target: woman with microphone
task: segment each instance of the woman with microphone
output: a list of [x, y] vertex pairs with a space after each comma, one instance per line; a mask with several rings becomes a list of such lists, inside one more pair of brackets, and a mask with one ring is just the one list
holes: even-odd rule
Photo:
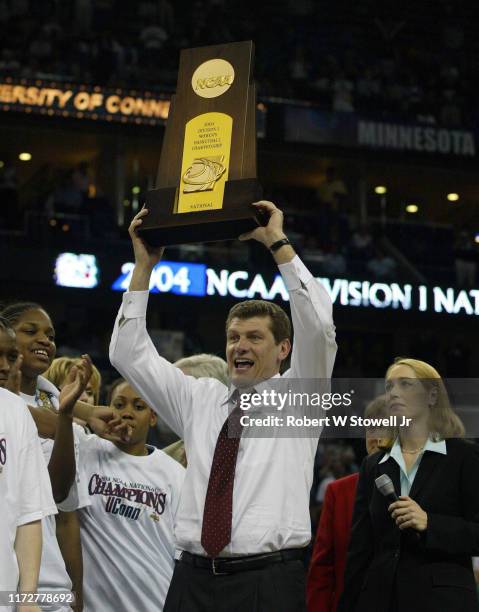
[[[479, 447], [463, 439], [464, 427], [450, 405], [447, 392], [439, 373], [427, 363], [413, 359], [398, 359], [388, 369], [386, 375], [386, 400], [389, 414], [411, 419], [409, 427], [400, 427], [398, 437], [382, 451], [366, 457], [361, 467], [353, 516], [353, 524], [346, 569], [344, 590], [337, 612], [479, 612], [471, 556], [479, 554]], [[378, 489], [375, 480], [384, 474], [392, 480], [398, 500], [391, 504]]]

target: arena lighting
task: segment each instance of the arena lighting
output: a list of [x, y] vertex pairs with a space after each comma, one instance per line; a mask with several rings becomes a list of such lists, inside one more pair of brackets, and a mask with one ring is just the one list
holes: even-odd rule
[[132, 193], [135, 194], [139, 194], [141, 190], [142, 189], [138, 186], [134, 186], [132, 189]]
[[32, 157], [31, 153], [27, 152], [23, 152], [19, 154], [18, 158], [22, 161], [29, 161], [33, 158]]
[[406, 212], [411, 213], [409, 214], [414, 214], [418, 212], [419, 208], [417, 205], [413, 204], [410, 204], [406, 206]]
[[479, 233], [477, 233], [474, 238], [474, 242], [479, 244]]
[[3, 168], [5, 164], [4, 163], [1, 159], [0, 161], [0, 168]]
[[381, 195], [383, 195], [387, 193], [387, 188], [384, 186], [376, 186], [374, 190], [376, 194]]
[[128, 207], [130, 205], [130, 201], [128, 199], [124, 199], [123, 202], [123, 206]]
[[57, 225], [57, 221], [54, 219], [52, 219], [49, 221], [49, 225], [53, 227], [55, 227]]
[[453, 202], [455, 202], [459, 200], [459, 194], [455, 193], [450, 193], [446, 195], [448, 196], [447, 197], [448, 201]]

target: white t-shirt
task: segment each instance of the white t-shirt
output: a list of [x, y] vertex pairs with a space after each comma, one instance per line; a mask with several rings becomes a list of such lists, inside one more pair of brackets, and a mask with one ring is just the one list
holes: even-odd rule
[[0, 591], [17, 591], [19, 572], [14, 546], [17, 527], [41, 519], [57, 512], [52, 493], [49, 476], [43, 461], [41, 448], [34, 422], [23, 402], [18, 396], [0, 388], [0, 570]]
[[[43, 547], [38, 585], [38, 592], [71, 593], [72, 583], [67, 571], [58, 543], [56, 535], [56, 521], [52, 515], [42, 520]], [[77, 469], [74, 483], [67, 498], [57, 505], [59, 510], [67, 512], [73, 511], [89, 503], [88, 497], [82, 494], [83, 489], [79, 486], [81, 481], [81, 460], [79, 456], [79, 436], [84, 430], [79, 426], [73, 423], [75, 454]], [[38, 377], [38, 388], [48, 393], [49, 397], [54, 408], [58, 410], [58, 402], [59, 390], [51, 383], [42, 377]], [[45, 465], [48, 466], [54, 446], [54, 440], [41, 438], [40, 439]], [[42, 407], [42, 401], [39, 395], [31, 396], [21, 393], [21, 398], [29, 405]], [[67, 607], [59, 607], [54, 605], [42, 604], [41, 609], [46, 612], [51, 610], [62, 611], [71, 609]]]
[[152, 452], [147, 456], [132, 456], [120, 450], [112, 443], [93, 435], [84, 435], [80, 448], [80, 452], [87, 477], [87, 486], [91, 504], [78, 512], [80, 523], [84, 565], [84, 612], [130, 612], [134, 610], [162, 610], [171, 579], [174, 565], [174, 522], [185, 472], [183, 467], [160, 450], [149, 447]]

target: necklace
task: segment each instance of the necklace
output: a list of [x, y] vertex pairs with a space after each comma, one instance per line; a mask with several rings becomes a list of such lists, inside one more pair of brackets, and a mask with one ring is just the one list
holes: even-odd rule
[[406, 454], [415, 454], [423, 450], [424, 446], [416, 449], [407, 449], [409, 450], [404, 449], [401, 445], [401, 451]]

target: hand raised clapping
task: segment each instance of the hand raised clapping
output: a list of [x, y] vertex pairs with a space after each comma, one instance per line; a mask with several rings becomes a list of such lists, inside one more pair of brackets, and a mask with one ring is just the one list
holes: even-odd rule
[[72, 367], [70, 371], [65, 384], [60, 392], [59, 405], [59, 412], [72, 415], [74, 406], [86, 388], [92, 373], [92, 365], [91, 358], [87, 354], [81, 356], [81, 363]]

